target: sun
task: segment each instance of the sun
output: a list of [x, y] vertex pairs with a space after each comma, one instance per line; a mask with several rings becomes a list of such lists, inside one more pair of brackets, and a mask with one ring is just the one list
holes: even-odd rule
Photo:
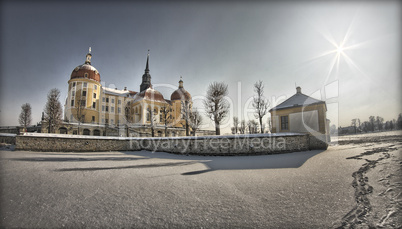
[[336, 51], [338, 55], [344, 54], [343, 53], [344, 49], [342, 45], [341, 45], [337, 46], [337, 47]]

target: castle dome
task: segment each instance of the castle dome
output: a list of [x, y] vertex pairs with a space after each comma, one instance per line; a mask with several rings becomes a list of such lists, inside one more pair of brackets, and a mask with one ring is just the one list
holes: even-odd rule
[[190, 93], [183, 88], [183, 83], [182, 79], [180, 79], [179, 84], [179, 88], [172, 93], [171, 96], [171, 100], [182, 100], [189, 101], [191, 100], [191, 96]]
[[152, 88], [152, 86], [142, 91], [141, 92], [136, 94], [134, 98], [134, 101], [136, 101], [144, 99], [151, 101], [153, 101], [166, 102], [162, 94], [158, 91]]
[[84, 64], [78, 66], [73, 70], [71, 74], [70, 79], [85, 78], [94, 80], [100, 83], [100, 75], [97, 69], [91, 65], [91, 58], [92, 56], [90, 52], [91, 52], [91, 49], [89, 49], [89, 53], [86, 56], [86, 60]]

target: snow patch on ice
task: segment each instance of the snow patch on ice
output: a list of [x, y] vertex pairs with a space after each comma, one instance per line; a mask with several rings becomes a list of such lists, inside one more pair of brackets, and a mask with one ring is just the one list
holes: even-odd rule
[[[198, 136], [192, 136], [170, 137], [159, 137], [147, 138], [153, 140], [178, 139], [202, 140], [207, 139], [223, 139], [246, 138], [259, 138], [268, 137], [266, 138], [275, 137], [298, 136], [306, 135], [301, 133], [274, 133], [272, 134], [254, 134], [234, 135], [230, 135]], [[23, 136], [47, 137], [67, 138], [86, 139], [104, 139], [127, 140], [142, 140], [147, 139], [142, 137], [127, 137], [105, 136], [100, 136], [78, 135], [59, 134], [45, 133], [24, 133]]]

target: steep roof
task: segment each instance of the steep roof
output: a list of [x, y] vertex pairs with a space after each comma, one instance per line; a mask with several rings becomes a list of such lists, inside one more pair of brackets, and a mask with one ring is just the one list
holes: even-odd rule
[[325, 102], [308, 96], [302, 93], [301, 94], [301, 89], [299, 86], [297, 89], [297, 93], [283, 102], [269, 110], [270, 112], [274, 110], [278, 110], [285, 109], [293, 107], [297, 107], [304, 106], [319, 104], [325, 104]]

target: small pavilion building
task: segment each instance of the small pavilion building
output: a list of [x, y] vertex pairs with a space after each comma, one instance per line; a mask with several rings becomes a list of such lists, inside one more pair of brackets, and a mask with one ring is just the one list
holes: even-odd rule
[[282, 133], [286, 132], [299, 133], [308, 133], [313, 136], [326, 143], [330, 141], [329, 134], [329, 121], [326, 116], [327, 108], [325, 101], [319, 100], [306, 95], [301, 92], [301, 87], [296, 87], [296, 93], [285, 101], [269, 110], [272, 122], [272, 133]]

